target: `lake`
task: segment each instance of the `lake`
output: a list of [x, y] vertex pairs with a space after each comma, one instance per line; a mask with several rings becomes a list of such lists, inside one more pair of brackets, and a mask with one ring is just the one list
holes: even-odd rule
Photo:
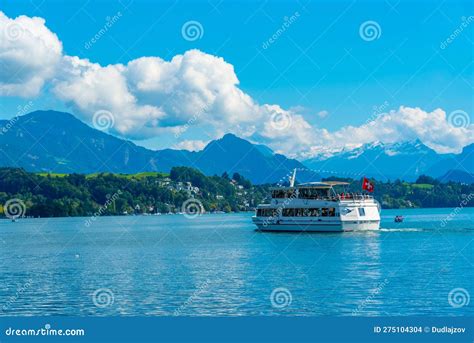
[[[201, 316], [282, 315], [311, 316], [396, 316], [421, 315], [460, 316], [474, 313], [470, 296], [474, 291], [473, 247], [474, 229], [474, 208], [463, 208], [455, 214], [452, 209], [424, 209], [382, 210], [382, 230], [348, 233], [257, 233], [251, 221], [251, 213], [235, 214], [210, 214], [191, 219], [180, 215], [101, 217], [87, 225], [87, 218], [20, 219], [17, 223], [0, 219], [0, 315], [136, 316], [195, 315]], [[404, 223], [394, 223], [393, 219], [398, 213], [405, 216]]]

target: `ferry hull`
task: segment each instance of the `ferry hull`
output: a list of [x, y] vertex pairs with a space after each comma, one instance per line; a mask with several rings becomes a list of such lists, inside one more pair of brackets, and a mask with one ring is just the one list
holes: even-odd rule
[[260, 225], [256, 224], [258, 231], [270, 231], [277, 232], [275, 231], [288, 232], [344, 232], [342, 225], [308, 225], [304, 226], [291, 224], [276, 224]]
[[265, 231], [298, 232], [342, 232], [359, 231], [378, 230], [380, 227], [380, 221], [362, 221], [360, 222], [349, 222], [327, 223], [294, 224], [290, 223], [259, 223], [255, 222], [258, 231]]

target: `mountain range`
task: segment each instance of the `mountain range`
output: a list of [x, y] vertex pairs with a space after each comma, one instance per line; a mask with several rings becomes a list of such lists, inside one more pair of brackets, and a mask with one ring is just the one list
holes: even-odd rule
[[272, 183], [287, 180], [287, 176], [294, 168], [305, 169], [299, 161], [274, 153], [268, 148], [253, 144], [230, 133], [220, 139], [212, 141], [201, 151], [195, 152], [184, 150], [167, 149], [155, 151], [138, 146], [132, 142], [113, 136], [89, 126], [68, 113], [53, 111], [36, 111], [7, 121], [0, 121], [0, 166], [21, 167], [28, 171], [64, 173], [93, 173], [102, 172], [125, 173], [135, 173], [147, 171], [158, 171], [169, 172], [173, 166], [188, 166], [198, 169], [207, 175], [221, 175], [225, 172], [231, 175], [236, 172], [256, 183]]
[[379, 180], [387, 180], [402, 179], [413, 182], [418, 176], [425, 174], [446, 181], [450, 180], [470, 183], [474, 183], [474, 166], [473, 161], [474, 144], [466, 146], [460, 154], [439, 154], [418, 140], [413, 141], [388, 144], [377, 142], [367, 144], [355, 149], [342, 151], [329, 157], [318, 157], [303, 161], [305, 165], [319, 173], [324, 177], [331, 176], [337, 176], [360, 177], [364, 175], [373, 177]]
[[236, 172], [256, 183], [272, 183], [285, 181], [294, 168], [299, 168], [298, 181], [318, 180], [322, 177], [331, 176], [358, 178], [362, 176], [368, 176], [383, 180], [400, 178], [411, 182], [423, 173], [445, 181], [449, 180], [474, 183], [474, 168], [472, 160], [474, 144], [465, 147], [461, 154], [439, 154], [419, 141], [407, 142], [393, 144], [371, 143], [352, 150], [344, 150], [331, 156], [317, 157], [301, 162], [276, 153], [266, 146], [255, 144], [231, 134], [226, 134], [221, 138], [210, 142], [203, 150], [195, 152], [184, 150], [167, 149], [155, 151], [141, 147], [131, 142], [92, 128], [68, 113], [53, 111], [37, 111], [8, 120], [0, 120], [0, 167], [21, 167], [28, 171], [64, 173], [95, 173], [99, 172], [132, 173], [147, 171], [160, 171], [167, 172], [174, 166], [188, 166], [198, 169], [207, 175], [220, 175], [226, 172], [231, 175]]

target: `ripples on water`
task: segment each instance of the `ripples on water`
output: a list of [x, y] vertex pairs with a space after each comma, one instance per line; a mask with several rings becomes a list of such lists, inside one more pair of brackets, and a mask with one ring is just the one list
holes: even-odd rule
[[[302, 315], [361, 315], [365, 316], [396, 315], [473, 315], [473, 303], [456, 309], [448, 303], [448, 293], [455, 288], [462, 288], [473, 295], [473, 209], [466, 208], [443, 227], [439, 224], [450, 213], [451, 209], [384, 211], [381, 231], [324, 234], [266, 233], [255, 231], [250, 219], [251, 214], [205, 215], [192, 220], [179, 215], [161, 216], [109, 217], [98, 218], [89, 228], [84, 225], [85, 218], [25, 219], [15, 223], [0, 220], [0, 315]], [[273, 305], [269, 295], [277, 288], [286, 291]], [[404, 223], [393, 223], [393, 217], [399, 213], [405, 216]], [[104, 289], [101, 297], [93, 299], [93, 293]]]

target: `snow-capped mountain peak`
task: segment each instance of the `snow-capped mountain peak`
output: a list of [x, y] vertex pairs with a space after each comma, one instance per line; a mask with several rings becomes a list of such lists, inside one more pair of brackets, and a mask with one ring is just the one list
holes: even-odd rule
[[319, 155], [314, 158], [303, 161], [305, 165], [314, 170], [324, 170], [329, 174], [337, 175], [343, 172], [350, 172], [357, 175], [362, 174], [375, 177], [379, 179], [393, 179], [403, 177], [406, 179], [413, 179], [427, 171], [431, 166], [441, 159], [447, 157], [447, 155], [440, 155], [417, 139], [410, 141], [386, 143], [378, 141], [369, 143], [350, 149], [346, 148], [332, 154], [323, 156]]

